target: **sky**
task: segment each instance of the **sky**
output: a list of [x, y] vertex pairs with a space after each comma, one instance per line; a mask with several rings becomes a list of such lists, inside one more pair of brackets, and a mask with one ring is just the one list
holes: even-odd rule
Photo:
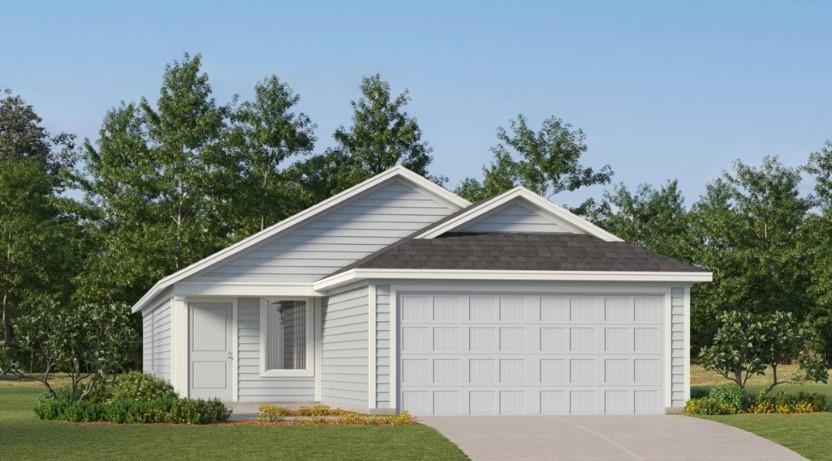
[[[156, 100], [165, 64], [181, 58], [184, 53], [201, 54], [218, 102], [251, 98], [255, 83], [275, 73], [301, 95], [299, 108], [317, 124], [317, 152], [333, 144], [331, 134], [340, 125], [350, 126], [350, 101], [358, 98], [361, 77], [380, 72], [396, 92], [408, 89], [412, 99], [407, 111], [417, 118], [434, 155], [431, 172], [447, 176], [451, 188], [466, 176], [480, 176], [482, 166], [491, 161], [496, 129], [523, 113], [534, 128], [552, 114], [585, 131], [589, 148], [582, 162], [591, 166], [611, 165], [615, 182], [634, 187], [642, 183], [658, 185], [677, 178], [689, 205], [703, 193], [707, 184], [738, 159], [755, 165], [766, 155], [777, 155], [789, 166], [800, 165], [832, 135], [832, 2], [700, 1], [680, 2], [563, 1], [253, 2], [182, 1], [98, 2], [0, 0], [0, 88], [9, 88], [33, 105], [52, 133], [65, 131], [95, 140], [104, 114], [122, 101]], [[598, 197], [607, 186], [554, 196], [553, 201], [571, 206], [590, 196]]]

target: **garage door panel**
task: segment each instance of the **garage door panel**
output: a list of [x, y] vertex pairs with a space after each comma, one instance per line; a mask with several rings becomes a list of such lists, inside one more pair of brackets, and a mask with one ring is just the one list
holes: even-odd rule
[[458, 352], [462, 351], [459, 331], [461, 327], [433, 327], [433, 350], [437, 352]]
[[540, 303], [540, 312], [539, 319], [543, 322], [568, 322], [569, 320], [570, 300], [568, 296], [542, 296]]
[[657, 319], [653, 308], [663, 305], [661, 296], [531, 295], [420, 295], [400, 296], [400, 400], [402, 409], [417, 415], [438, 414], [620, 414], [661, 413], [663, 408], [662, 337], [661, 310]]

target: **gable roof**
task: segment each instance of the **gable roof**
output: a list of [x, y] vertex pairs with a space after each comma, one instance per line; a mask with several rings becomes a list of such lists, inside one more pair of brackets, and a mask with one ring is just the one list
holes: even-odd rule
[[167, 288], [178, 282], [212, 267], [260, 243], [281, 233], [294, 228], [304, 222], [394, 178], [400, 178], [421, 187], [427, 192], [441, 200], [455, 207], [466, 208], [471, 203], [460, 197], [402, 166], [396, 166], [325, 200], [215, 253], [189, 266], [161, 279], [133, 305], [132, 312], [140, 311], [146, 304]]
[[455, 231], [481, 218], [513, 201], [518, 200], [524, 202], [545, 214], [585, 233], [607, 242], [622, 242], [623, 240], [580, 217], [523, 187], [519, 186], [483, 202], [469, 207], [425, 229], [413, 238], [418, 239], [433, 239], [443, 234]]

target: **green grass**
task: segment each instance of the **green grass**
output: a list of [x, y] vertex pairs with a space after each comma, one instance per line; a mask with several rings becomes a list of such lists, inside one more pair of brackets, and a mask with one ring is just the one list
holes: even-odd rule
[[100, 459], [177, 459], [206, 461], [216, 459], [338, 460], [342, 459], [383, 460], [464, 460], [468, 458], [458, 448], [433, 429], [423, 425], [403, 426], [305, 426], [301, 427], [217, 424], [204, 426], [156, 425], [76, 424], [38, 420], [31, 409], [42, 390], [34, 384], [4, 385], [0, 384], [0, 458], [5, 460], [44, 459], [82, 459], [86, 461]]
[[[832, 413], [809, 415], [760, 415], [750, 414], [701, 417], [739, 428], [776, 442], [812, 460], [825, 460], [832, 461]], [[729, 382], [715, 373], [707, 371], [696, 365], [691, 366], [691, 390], [706, 392], [711, 387]], [[817, 392], [826, 395], [828, 402], [832, 405], [832, 384], [808, 383], [806, 384], [789, 384], [779, 385], [774, 389], [790, 394], [796, 394], [800, 392]], [[767, 376], [754, 376], [746, 388], [750, 394], [756, 394], [766, 389], [771, 378]], [[782, 376], [789, 376], [795, 366], [783, 365]]]
[[754, 415], [750, 414], [721, 416], [702, 416], [704, 418], [739, 428], [766, 438], [782, 445], [794, 451], [811, 460], [822, 461], [832, 461], [832, 414], [828, 413], [809, 415]]

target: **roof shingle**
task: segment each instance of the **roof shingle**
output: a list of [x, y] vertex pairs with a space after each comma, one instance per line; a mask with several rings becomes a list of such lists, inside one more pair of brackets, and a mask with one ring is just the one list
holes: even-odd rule
[[359, 268], [390, 269], [498, 270], [580, 271], [671, 272], [707, 272], [707, 270], [645, 249], [625, 242], [608, 242], [589, 235], [562, 233], [449, 233], [433, 239], [418, 239], [406, 238], [336, 272]]

